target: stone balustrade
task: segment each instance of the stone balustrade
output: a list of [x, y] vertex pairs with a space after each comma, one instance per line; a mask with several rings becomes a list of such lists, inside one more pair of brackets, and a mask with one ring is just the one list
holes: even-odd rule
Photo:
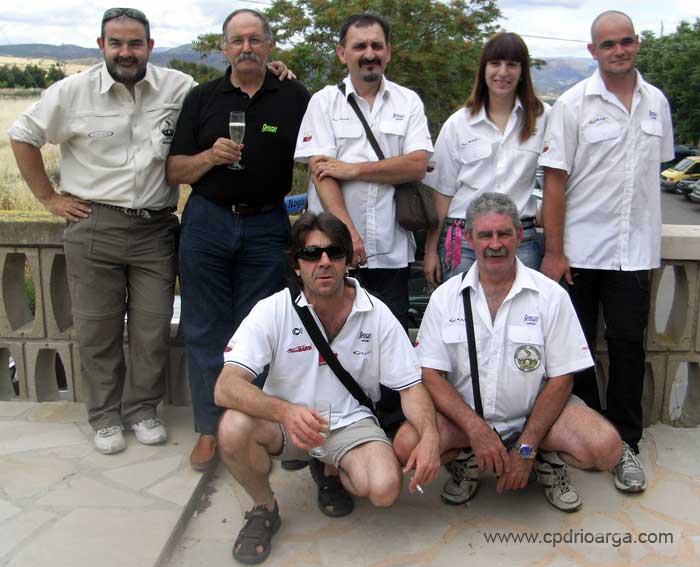
[[[80, 378], [80, 364], [76, 333], [73, 325], [62, 243], [63, 222], [45, 213], [0, 212], [0, 271], [2, 296], [0, 302], [0, 400], [19, 399], [38, 401], [53, 401], [61, 398], [81, 402], [84, 396]], [[647, 353], [644, 395], [645, 425], [661, 422], [678, 426], [700, 426], [700, 272], [700, 226], [665, 225], [663, 229], [662, 266], [653, 272], [651, 309], [647, 337]], [[167, 402], [174, 405], [189, 405], [185, 357], [177, 323], [172, 325], [170, 362], [167, 371]], [[606, 377], [607, 356], [602, 329], [597, 349], [598, 379], [604, 384]], [[8, 366], [9, 355], [15, 360], [20, 395], [15, 395], [10, 382]], [[56, 369], [65, 374], [65, 388], [59, 391]], [[27, 288], [34, 289], [34, 306]]]

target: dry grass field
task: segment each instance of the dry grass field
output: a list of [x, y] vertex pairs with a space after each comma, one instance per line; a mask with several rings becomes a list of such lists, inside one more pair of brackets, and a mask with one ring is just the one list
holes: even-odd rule
[[21, 68], [30, 65], [36, 65], [46, 70], [57, 63], [61, 64], [65, 73], [69, 75], [76, 73], [98, 62], [98, 58], [91, 62], [87, 61], [75, 62], [77, 61], [65, 62], [53, 59], [47, 59], [16, 57], [0, 55], [0, 66], [5, 65], [16, 65]]

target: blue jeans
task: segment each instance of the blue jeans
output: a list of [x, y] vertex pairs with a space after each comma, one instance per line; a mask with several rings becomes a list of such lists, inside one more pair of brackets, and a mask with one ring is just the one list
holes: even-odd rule
[[288, 244], [289, 222], [286, 212], [281, 205], [270, 212], [249, 216], [237, 215], [194, 193], [189, 198], [183, 214], [179, 253], [179, 262], [182, 302], [182, 319], [195, 426], [195, 430], [202, 434], [216, 434], [219, 418], [223, 410], [214, 404], [213, 395], [214, 386], [223, 365], [223, 352], [229, 340], [242, 321], [257, 302], [284, 287], [287, 273], [286, 249]]
[[[476, 259], [474, 252], [468, 245], [464, 236], [462, 236], [461, 245], [461, 257], [459, 263], [453, 268], [447, 265], [445, 259], [445, 245], [447, 232], [450, 226], [447, 221], [453, 221], [456, 219], [446, 219], [438, 245], [438, 251], [442, 272], [442, 282], [446, 281], [453, 276], [468, 271]], [[543, 254], [542, 240], [535, 227], [524, 229], [522, 240], [516, 252], [517, 257], [527, 266], [535, 270], [539, 270]]]

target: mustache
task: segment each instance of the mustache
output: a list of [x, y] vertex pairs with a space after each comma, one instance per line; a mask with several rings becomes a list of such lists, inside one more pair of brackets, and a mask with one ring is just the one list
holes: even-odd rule
[[484, 256], [489, 257], [505, 257], [508, 253], [507, 249], [505, 248], [501, 248], [497, 250], [492, 250], [494, 249], [487, 248], [484, 252]]
[[260, 63], [260, 58], [254, 53], [243, 53], [236, 58], [236, 62], [239, 62], [249, 60], [258, 63]]
[[380, 63], [380, 60], [377, 58], [372, 59], [372, 60], [364, 58], [362, 58], [358, 61], [360, 66], [365, 65], [375, 65]]
[[125, 63], [129, 63], [138, 64], [138, 59], [134, 57], [115, 57], [113, 61], [117, 64]]

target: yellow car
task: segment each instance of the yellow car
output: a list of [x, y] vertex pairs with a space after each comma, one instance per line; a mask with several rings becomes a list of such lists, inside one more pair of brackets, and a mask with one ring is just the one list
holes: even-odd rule
[[680, 180], [687, 179], [700, 179], [700, 156], [688, 156], [673, 166], [661, 172], [661, 189], [673, 192], [676, 190], [676, 185]]

